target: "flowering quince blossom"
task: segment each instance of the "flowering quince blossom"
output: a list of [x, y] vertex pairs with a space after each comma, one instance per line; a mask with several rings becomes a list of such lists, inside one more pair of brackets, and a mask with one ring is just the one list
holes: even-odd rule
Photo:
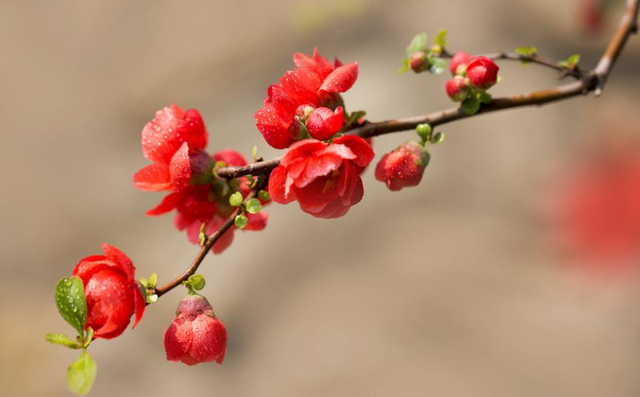
[[73, 275], [79, 277], [83, 282], [87, 309], [87, 317], [85, 329], [93, 328], [95, 338], [112, 339], [122, 334], [130, 322], [131, 316], [135, 313], [134, 329], [142, 317], [145, 309], [145, 300], [139, 288], [134, 275], [135, 269], [131, 260], [120, 250], [108, 244], [102, 244], [104, 255], [89, 256], [81, 260], [73, 271]]
[[[212, 171], [215, 162], [222, 162], [230, 166], [242, 166], [248, 164], [243, 156], [234, 150], [228, 149], [219, 151], [212, 156], [204, 151], [208, 138], [206, 129], [198, 111], [192, 109], [185, 112], [178, 105], [172, 105], [157, 112], [155, 119], [147, 123], [142, 132], [142, 146], [145, 157], [154, 162], [134, 174], [134, 186], [140, 189], [150, 191], [170, 191], [159, 205], [146, 212], [150, 216], [158, 216], [176, 209], [174, 224], [179, 231], [186, 231], [190, 242], [198, 245], [201, 226], [205, 225], [205, 232], [209, 235], [215, 232], [235, 210], [229, 203], [229, 196], [236, 191], [241, 191], [244, 197], [251, 191], [246, 177], [236, 178], [235, 185], [222, 178], [214, 178]], [[245, 229], [253, 231], [263, 230], [266, 225], [268, 215], [262, 211], [255, 214], [246, 214], [249, 222]], [[212, 249], [214, 253], [221, 253], [233, 242], [235, 226], [215, 243]]]
[[[309, 108], [318, 110], [325, 108], [317, 116], [309, 117], [312, 124], [309, 134], [316, 139], [324, 140], [330, 138], [329, 133], [336, 133], [335, 129], [338, 124], [338, 111], [341, 116], [344, 111], [339, 107], [342, 103], [342, 99], [339, 94], [347, 91], [352, 87], [358, 77], [358, 64], [355, 62], [344, 65], [336, 59], [333, 65], [326, 59], [320, 56], [315, 47], [313, 57], [300, 53], [294, 54], [293, 60], [296, 67], [293, 71], [287, 71], [278, 83], [272, 85], [268, 88], [263, 107], [255, 113], [256, 125], [269, 145], [277, 149], [284, 149], [288, 147], [294, 142], [306, 138], [300, 117], [301, 109]], [[323, 128], [318, 125], [321, 118], [327, 125]], [[334, 112], [335, 119], [330, 119], [329, 112]]]
[[219, 364], [223, 363], [227, 345], [227, 332], [222, 322], [215, 316], [211, 306], [205, 297], [198, 295], [188, 295], [180, 301], [174, 320], [164, 334], [164, 343], [167, 360], [176, 362], [180, 361], [187, 365], [191, 366], [201, 363], [215, 361]]
[[448, 80], [445, 86], [446, 91], [451, 100], [455, 102], [460, 102], [467, 98], [469, 94], [469, 90], [464, 77], [462, 76], [456, 76], [452, 79]]
[[483, 56], [479, 56], [472, 59], [467, 66], [466, 73], [471, 85], [478, 90], [486, 90], [496, 84], [499, 68], [495, 62], [489, 58]]
[[460, 66], [463, 66], [462, 70], [466, 70], [467, 66], [473, 58], [473, 55], [468, 54], [463, 51], [459, 51], [453, 56], [451, 60], [449, 69], [453, 77], [458, 74], [459, 70], [458, 70]]
[[363, 194], [363, 186], [360, 175], [364, 169], [373, 159], [374, 153], [369, 144], [362, 138], [351, 135], [346, 135], [333, 140], [331, 144], [314, 139], [307, 139], [293, 144], [280, 161], [280, 165], [272, 171], [269, 181], [269, 192], [273, 201], [284, 204], [297, 200], [302, 210], [316, 217], [323, 218], [337, 218], [345, 215], [351, 207], [361, 201]]
[[417, 186], [421, 182], [424, 171], [429, 162], [430, 156], [427, 150], [421, 145], [414, 141], [410, 141], [401, 145], [396, 149], [384, 155], [378, 163], [376, 167], [375, 174], [376, 179], [386, 184], [389, 190], [394, 191], [398, 191], [405, 187]]

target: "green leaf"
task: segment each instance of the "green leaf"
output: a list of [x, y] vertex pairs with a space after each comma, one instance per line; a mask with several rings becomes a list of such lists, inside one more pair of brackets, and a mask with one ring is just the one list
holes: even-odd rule
[[400, 67], [397, 71], [397, 73], [402, 74], [408, 72], [410, 69], [411, 71], [410, 64], [410, 60], [409, 58], [405, 58], [401, 61], [403, 62], [403, 66]]
[[466, 115], [472, 115], [478, 112], [480, 108], [480, 104], [479, 100], [475, 97], [472, 96], [464, 100], [461, 104], [461, 108], [462, 112]]
[[239, 215], [235, 217], [234, 223], [237, 228], [242, 229], [247, 226], [248, 222], [248, 218], [244, 215]]
[[93, 339], [94, 335], [94, 331], [92, 327], [88, 327], [85, 338], [84, 347], [85, 348], [87, 348], [89, 346]]
[[158, 280], [158, 276], [156, 273], [152, 273], [149, 277], [149, 286], [154, 288], [157, 286]]
[[581, 55], [579, 54], [573, 54], [565, 60], [563, 61], [558, 62], [558, 66], [567, 68], [571, 69], [575, 69], [575, 68], [579, 63], [581, 59]]
[[187, 280], [194, 290], [201, 290], [204, 288], [205, 284], [205, 280], [203, 276], [199, 274], [195, 274], [191, 276]]
[[55, 294], [55, 300], [59, 311], [64, 320], [78, 331], [79, 335], [83, 335], [87, 316], [87, 309], [82, 280], [77, 277], [72, 277], [68, 278], [62, 278], [57, 284]]
[[437, 34], [434, 41], [435, 45], [439, 46], [442, 50], [444, 48], [448, 45], [447, 36], [447, 30], [445, 29], [441, 29]]
[[528, 57], [530, 57], [536, 54], [538, 50], [537, 48], [532, 46], [533, 47], [519, 47], [515, 49], [515, 53]]
[[431, 143], [435, 145], [438, 144], [442, 143], [445, 139], [445, 135], [443, 132], [439, 132], [432, 136]]
[[245, 205], [246, 209], [250, 214], [254, 214], [258, 212], [262, 209], [262, 205], [258, 199], [255, 198], [249, 199]]
[[446, 61], [440, 58], [434, 57], [429, 59], [430, 65], [429, 72], [436, 75], [441, 74], [447, 70], [448, 70], [448, 66]]
[[408, 58], [415, 52], [422, 51], [426, 51], [427, 41], [427, 37], [426, 33], [420, 33], [415, 35], [410, 43], [406, 49], [406, 54]]
[[238, 207], [242, 204], [243, 198], [242, 193], [238, 191], [238, 192], [233, 193], [230, 197], [229, 200], [230, 205], [234, 207]]
[[83, 351], [80, 356], [80, 358], [69, 366], [67, 370], [67, 380], [68, 388], [74, 393], [81, 396], [87, 395], [91, 390], [97, 374], [97, 367], [95, 362], [87, 352]]
[[270, 194], [265, 190], [260, 190], [258, 193], [258, 197], [262, 200], [266, 202], [271, 200]]
[[257, 146], [254, 146], [252, 150], [252, 159], [255, 164], [257, 157]]
[[484, 93], [480, 93], [478, 96], [479, 101], [483, 104], [487, 104], [491, 103], [492, 99], [492, 96], [488, 93], [486, 92], [482, 92]]
[[61, 345], [73, 349], [77, 349], [81, 348], [80, 344], [73, 340], [62, 334], [46, 334], [45, 339], [49, 342], [53, 344]]

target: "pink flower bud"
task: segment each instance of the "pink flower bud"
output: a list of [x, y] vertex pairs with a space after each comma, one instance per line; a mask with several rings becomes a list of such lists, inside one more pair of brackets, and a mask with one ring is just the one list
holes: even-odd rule
[[464, 77], [460, 76], [455, 76], [454, 78], [447, 81], [445, 86], [447, 94], [453, 102], [462, 102], [467, 98], [469, 91]]
[[225, 356], [227, 341], [227, 332], [222, 322], [215, 317], [212, 308], [207, 299], [199, 295], [188, 295], [180, 301], [175, 318], [164, 334], [164, 343], [168, 361], [181, 362], [190, 366], [205, 362], [215, 361], [221, 364]]
[[481, 56], [473, 58], [467, 67], [467, 76], [474, 87], [480, 90], [485, 90], [496, 84], [497, 80], [497, 76], [499, 68], [494, 61], [486, 57]]
[[459, 67], [462, 66], [468, 65], [473, 58], [473, 56], [464, 52], [465, 51], [460, 51], [455, 54], [452, 58], [450, 62], [450, 72], [454, 77], [458, 72]]
[[376, 179], [386, 184], [390, 191], [398, 191], [405, 187], [417, 186], [421, 180], [425, 169], [429, 162], [430, 156], [427, 150], [417, 142], [413, 141], [408, 141], [389, 153], [384, 155], [377, 165], [375, 172]]
[[342, 128], [344, 121], [343, 108], [339, 106], [334, 112], [325, 107], [321, 107], [314, 110], [309, 117], [306, 123], [307, 128], [311, 137], [320, 140], [327, 140], [331, 138]]
[[412, 54], [410, 58], [410, 64], [409, 62], [410, 67], [414, 72], [419, 73], [423, 72], [428, 70], [430, 66], [427, 56], [425, 52], [420, 51]]

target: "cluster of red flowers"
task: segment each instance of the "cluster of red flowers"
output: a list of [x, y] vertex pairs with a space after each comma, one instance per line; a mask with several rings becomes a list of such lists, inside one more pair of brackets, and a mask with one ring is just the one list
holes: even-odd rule
[[460, 51], [453, 56], [450, 63], [450, 72], [454, 77], [447, 81], [445, 88], [448, 95], [454, 102], [461, 102], [473, 95], [484, 92], [496, 84], [498, 76], [499, 67], [489, 58], [482, 56], [475, 57], [464, 52]]
[[297, 69], [286, 72], [279, 82], [270, 86], [262, 108], [255, 113], [258, 128], [268, 143], [275, 148], [289, 150], [282, 158], [279, 166], [273, 170], [269, 179], [269, 192], [274, 201], [283, 204], [296, 200], [303, 211], [320, 218], [334, 218], [344, 216], [351, 207], [359, 202], [363, 196], [361, 174], [374, 157], [370, 144], [358, 136], [337, 136], [344, 127], [345, 115], [340, 94], [352, 87], [358, 77], [358, 66], [356, 62], [344, 65], [337, 60], [332, 64], [315, 50], [313, 57], [298, 53], [292, 57]]
[[[215, 177], [212, 171], [215, 164], [223, 163], [230, 166], [242, 166], [248, 164], [242, 155], [231, 149], [221, 150], [210, 156], [204, 149], [208, 140], [207, 132], [199, 112], [193, 109], [184, 112], [178, 105], [172, 105], [157, 112], [154, 119], [146, 124], [142, 132], [143, 155], [153, 163], [139, 170], [134, 176], [134, 186], [145, 191], [166, 191], [170, 192], [159, 205], [146, 213], [151, 216], [162, 215], [175, 209], [177, 213], [174, 219], [175, 227], [181, 231], [186, 230], [189, 240], [196, 245], [199, 241], [199, 233], [204, 223], [207, 235], [215, 232], [235, 210], [229, 203], [229, 197], [238, 190], [245, 196], [250, 192], [250, 183], [243, 177], [233, 181]], [[255, 214], [246, 214], [249, 222], [245, 230], [262, 230], [266, 225], [268, 215], [261, 211]], [[233, 239], [233, 228], [213, 246], [214, 253], [220, 253], [230, 245]]]

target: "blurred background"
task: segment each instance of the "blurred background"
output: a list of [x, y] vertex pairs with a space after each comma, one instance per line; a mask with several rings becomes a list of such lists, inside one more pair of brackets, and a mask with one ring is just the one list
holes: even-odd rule
[[[536, 109], [522, 109], [489, 115], [445, 126], [446, 142], [432, 149], [432, 160], [420, 186], [392, 194], [367, 171], [364, 175], [365, 199], [344, 218], [326, 222], [302, 213], [295, 204], [268, 206], [269, 226], [261, 233], [237, 233], [233, 245], [220, 256], [208, 257], [200, 270], [207, 280], [205, 293], [230, 333], [225, 365], [207, 364], [191, 367], [165, 361], [162, 336], [184, 291], [175, 290], [150, 307], [138, 328], [114, 340], [96, 342], [90, 349], [100, 368], [91, 396], [135, 395], [336, 396], [436, 395], [449, 397], [638, 396], [640, 392], [640, 291], [637, 274], [640, 263], [640, 38], [634, 37], [626, 49], [601, 98], [580, 98]], [[366, 109], [370, 121], [417, 115], [452, 106], [443, 89], [447, 76], [395, 74], [412, 35], [425, 30], [432, 40], [439, 28], [449, 29], [450, 49], [478, 53], [536, 45], [542, 55], [559, 60], [580, 52], [585, 67], [593, 67], [617, 24], [622, 1], [613, 1], [600, 22], [580, 1], [436, 0], [406, 1], [325, 0], [221, 1], [35, 1], [0, 1], [0, 176], [1, 180], [0, 297], [0, 396], [66, 396], [65, 370], [78, 353], [45, 343], [44, 333], [71, 331], [58, 315], [53, 298], [54, 285], [84, 256], [100, 253], [100, 243], [110, 242], [131, 256], [141, 277], [157, 271], [161, 284], [183, 271], [198, 250], [173, 228], [172, 217], [148, 218], [143, 213], [161, 200], [161, 195], [132, 189], [132, 173], [147, 164], [139, 145], [140, 130], [158, 109], [172, 103], [201, 110], [210, 135], [209, 151], [233, 146], [249, 157], [254, 144], [266, 159], [277, 154], [263, 142], [252, 116], [261, 105], [267, 87], [293, 66], [290, 58], [295, 51], [311, 53], [316, 44], [324, 57], [360, 62], [360, 77], [345, 98], [349, 110]], [[501, 63], [502, 82], [492, 90], [496, 96], [556, 85], [554, 73], [537, 67]], [[379, 157], [414, 135], [410, 132], [377, 138], [374, 148]]]

